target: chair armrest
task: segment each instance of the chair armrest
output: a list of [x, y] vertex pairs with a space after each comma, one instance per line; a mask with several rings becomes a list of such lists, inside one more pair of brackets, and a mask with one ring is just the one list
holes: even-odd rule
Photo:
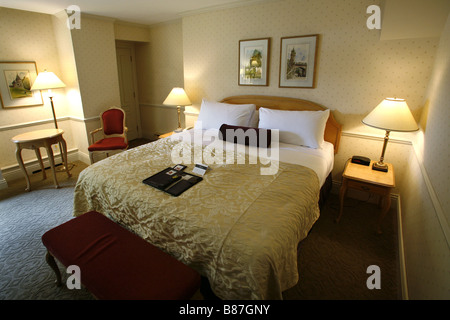
[[99, 129], [96, 129], [90, 132], [91, 138], [91, 144], [94, 144], [95, 142], [94, 134], [98, 132], [104, 130], [101, 128], [97, 128]]

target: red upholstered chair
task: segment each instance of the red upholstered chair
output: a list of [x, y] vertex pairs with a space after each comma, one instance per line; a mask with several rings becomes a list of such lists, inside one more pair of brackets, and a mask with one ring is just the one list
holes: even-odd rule
[[[101, 113], [100, 116], [102, 127], [90, 132], [91, 136], [91, 144], [88, 149], [91, 163], [94, 163], [94, 153], [105, 152], [109, 156], [108, 152], [120, 150], [125, 151], [128, 147], [127, 132], [127, 128], [125, 125], [125, 113], [123, 109], [116, 107], [111, 107], [111, 108]], [[96, 141], [93, 135], [101, 131], [103, 132], [103, 138]]]

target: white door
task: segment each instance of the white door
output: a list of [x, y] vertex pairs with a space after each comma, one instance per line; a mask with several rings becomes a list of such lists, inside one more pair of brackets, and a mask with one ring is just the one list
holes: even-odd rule
[[128, 129], [127, 135], [129, 141], [140, 137], [139, 128], [140, 119], [138, 109], [138, 105], [136, 93], [136, 78], [134, 72], [134, 62], [133, 51], [131, 47], [127, 47], [117, 46], [116, 49], [117, 60], [119, 79], [121, 102], [121, 107], [126, 113], [126, 125]]

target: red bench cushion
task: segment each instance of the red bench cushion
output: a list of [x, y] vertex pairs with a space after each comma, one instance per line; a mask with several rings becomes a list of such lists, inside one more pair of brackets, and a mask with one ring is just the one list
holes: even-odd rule
[[43, 235], [42, 240], [49, 252], [65, 266], [76, 265], [80, 267], [81, 275], [81, 282], [97, 299], [152, 299], [156, 300], [189, 299], [200, 286], [200, 275], [194, 270], [185, 265], [166, 253], [97, 212], [91, 211], [50, 230]]

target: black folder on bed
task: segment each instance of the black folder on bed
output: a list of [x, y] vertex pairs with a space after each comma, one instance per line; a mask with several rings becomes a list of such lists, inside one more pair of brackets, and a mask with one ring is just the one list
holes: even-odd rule
[[170, 194], [174, 196], [178, 196], [191, 187], [199, 182], [203, 180], [203, 178], [183, 171], [185, 167], [181, 170], [173, 169], [177, 167], [176, 165], [174, 168], [170, 167], [163, 170], [143, 180], [143, 183], [156, 188]]

